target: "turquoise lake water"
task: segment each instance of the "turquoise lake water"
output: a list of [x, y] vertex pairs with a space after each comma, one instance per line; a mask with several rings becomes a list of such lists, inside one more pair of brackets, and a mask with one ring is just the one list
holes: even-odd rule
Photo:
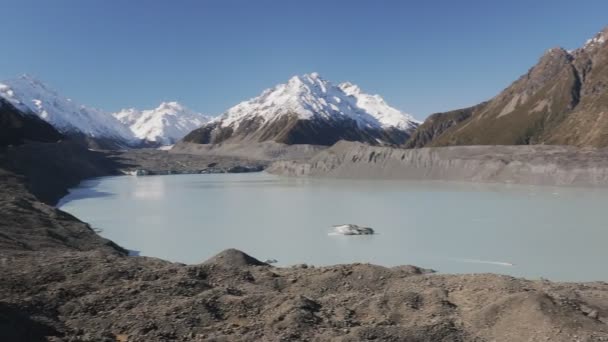
[[[608, 189], [597, 189], [393, 181], [284, 178], [262, 173], [230, 174], [108, 177], [86, 181], [64, 198], [59, 206], [101, 231], [101, 235], [143, 255], [187, 263], [198, 263], [227, 248], [238, 248], [261, 260], [277, 259], [279, 267], [299, 263], [319, 265], [360, 262], [390, 266], [410, 264], [433, 269], [443, 273], [469, 273], [492, 272], [537, 279], [541, 277], [553, 280], [572, 281], [608, 280]], [[378, 234], [370, 236], [330, 236], [331, 225], [353, 223], [374, 228]]]

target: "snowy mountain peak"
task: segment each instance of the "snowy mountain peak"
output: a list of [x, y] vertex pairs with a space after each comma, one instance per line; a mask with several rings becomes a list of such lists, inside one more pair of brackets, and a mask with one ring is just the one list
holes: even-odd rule
[[193, 130], [208, 122], [210, 118], [201, 114], [191, 110], [177, 102], [163, 102], [155, 109], [141, 111], [133, 108], [125, 109], [113, 114], [113, 116], [125, 125], [128, 126], [137, 138], [162, 145], [172, 144]]
[[343, 119], [347, 118], [356, 121], [360, 128], [387, 128], [414, 129], [419, 123], [410, 116], [390, 106], [378, 95], [371, 95], [363, 93], [359, 87], [349, 82], [343, 83], [337, 86], [321, 77], [318, 73], [314, 72], [309, 74], [294, 76], [285, 84], [280, 84], [263, 92], [260, 96], [241, 103], [231, 108], [216, 120], [223, 127], [234, 125], [236, 128], [242, 120], [256, 118], [266, 122], [271, 122], [287, 114], [296, 114], [299, 119], [310, 120], [314, 118], [333, 119]]
[[25, 74], [17, 78], [0, 83], [0, 96], [6, 99], [23, 112], [37, 115], [64, 133], [74, 133], [83, 134], [95, 138], [104, 138], [113, 139], [125, 143], [131, 143], [135, 140], [131, 132], [110, 115], [96, 109], [88, 108], [60, 95], [44, 83], [29, 75]]
[[259, 96], [240, 103], [229, 109], [222, 115], [183, 138], [185, 142], [203, 144], [258, 142], [272, 141], [289, 145], [298, 144], [331, 145], [340, 140], [360, 141], [376, 145], [384, 145], [403, 144], [419, 123], [408, 115], [388, 105], [380, 96], [366, 94], [357, 86], [351, 83], [336, 85], [315, 73], [292, 76], [287, 82], [266, 90]]
[[350, 95], [359, 94], [361, 93], [361, 89], [356, 85], [351, 83], [352, 82], [344, 82], [339, 85], [339, 86], [344, 92]]
[[158, 111], [176, 112], [179, 111], [189, 111], [189, 110], [179, 103], [175, 101], [170, 101], [172, 102], [163, 102], [155, 109]]
[[607, 41], [608, 41], [608, 27], [606, 27], [606, 28], [598, 33], [592, 38], [586, 41], [586, 42], [583, 48], [584, 49], [594, 48], [603, 44]]
[[317, 83], [327, 82], [316, 72], [312, 72], [314, 73], [293, 76], [289, 81], [289, 83], [296, 84], [302, 84], [313, 85]]
[[[322, 78], [318, 73], [314, 72], [314, 73], [295, 76], [292, 77], [285, 86], [286, 93], [290, 93], [295, 95], [304, 93], [315, 94], [322, 94], [326, 93], [330, 85], [330, 83]], [[280, 85], [274, 88], [284, 86]]]

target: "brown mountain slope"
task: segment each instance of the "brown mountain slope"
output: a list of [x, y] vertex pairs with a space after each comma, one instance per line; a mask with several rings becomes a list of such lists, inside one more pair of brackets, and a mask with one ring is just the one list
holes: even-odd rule
[[[435, 135], [430, 142], [411, 141], [407, 144], [411, 147], [456, 145], [509, 145], [532, 144], [562, 144], [582, 146], [604, 147], [608, 145], [608, 27], [581, 48], [574, 51], [567, 51], [561, 48], [553, 48], [546, 52], [534, 67], [498, 95], [471, 113], [470, 118], [464, 120]], [[454, 115], [454, 111], [430, 117], [431, 123], [421, 125], [414, 137], [422, 134], [425, 126], [436, 127], [439, 122]]]
[[483, 109], [486, 103], [482, 103], [475, 106], [442, 113], [436, 113], [429, 116], [415, 131], [405, 145], [406, 148], [418, 148], [423, 147], [452, 127], [457, 125], [462, 122], [469, 119], [473, 114]]
[[223, 127], [218, 123], [210, 123], [191, 132], [183, 138], [184, 142], [200, 144], [241, 143], [255, 143], [269, 141], [290, 145], [297, 144], [306, 144], [330, 146], [340, 140], [359, 141], [375, 145], [379, 144], [378, 140], [391, 144], [399, 145], [404, 143], [409, 137], [409, 132], [392, 128], [383, 129], [375, 128], [360, 128], [355, 120], [347, 119], [306, 120], [300, 119], [296, 113], [287, 113], [276, 120], [265, 124], [260, 118], [256, 118], [244, 120], [238, 125]]
[[560, 144], [569, 144], [583, 146], [608, 146], [608, 28], [607, 28], [595, 38], [595, 43], [591, 43], [587, 48], [576, 51], [573, 65], [579, 74], [581, 86], [579, 91], [580, 101], [573, 111], [547, 138], [547, 143]]

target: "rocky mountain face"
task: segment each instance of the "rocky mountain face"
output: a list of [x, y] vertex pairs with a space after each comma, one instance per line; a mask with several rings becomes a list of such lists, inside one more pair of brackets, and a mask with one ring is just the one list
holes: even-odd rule
[[11, 145], [19, 145], [29, 141], [54, 142], [63, 138], [63, 136], [49, 124], [43, 120], [35, 116], [25, 115], [10, 103], [2, 98], [0, 98], [0, 147]]
[[376, 145], [403, 144], [409, 137], [418, 124], [412, 117], [387, 105], [380, 96], [365, 94], [356, 86], [350, 83], [344, 83], [336, 86], [315, 73], [293, 77], [285, 84], [281, 84], [265, 91], [259, 96], [239, 104], [231, 108], [221, 116], [189, 134], [184, 138], [184, 142], [202, 144], [262, 142], [269, 141], [291, 145], [296, 144], [331, 145], [340, 140], [360, 141]]
[[443, 113], [436, 113], [431, 115], [419, 126], [406, 143], [405, 148], [418, 148], [423, 147], [428, 144], [449, 129], [468, 119], [476, 112], [481, 110], [486, 103], [483, 103], [472, 107], [452, 111]]
[[[487, 103], [464, 110], [434, 115], [414, 135], [417, 139], [409, 142], [409, 147], [461, 145], [561, 144], [600, 147], [608, 146], [608, 28], [606, 28], [578, 50], [569, 51], [559, 48], [553, 48], [546, 52], [535, 66], [511, 85]], [[461, 121], [453, 120], [456, 115]], [[452, 123], [446, 126], [445, 122]]]
[[113, 114], [113, 116], [128, 127], [132, 131], [136, 138], [140, 139], [153, 145], [171, 145], [193, 130], [201, 126], [210, 120], [210, 117], [195, 112], [176, 102], [162, 102], [158, 108], [150, 110], [125, 109]]

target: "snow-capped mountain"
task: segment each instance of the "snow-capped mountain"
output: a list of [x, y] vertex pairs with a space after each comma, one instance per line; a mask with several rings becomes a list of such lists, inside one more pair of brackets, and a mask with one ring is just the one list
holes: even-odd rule
[[259, 96], [234, 106], [222, 115], [186, 136], [183, 141], [203, 144], [244, 141], [272, 141], [289, 144], [305, 144], [330, 145], [342, 139], [367, 142], [373, 144], [402, 144], [409, 136], [419, 123], [409, 115], [391, 107], [378, 95], [365, 94], [356, 86], [350, 83], [335, 85], [315, 73], [299, 76], [294, 76], [287, 83], [278, 85], [265, 91]]
[[113, 114], [113, 116], [130, 129], [137, 138], [159, 145], [170, 145], [177, 141], [193, 130], [201, 126], [210, 120], [210, 117], [201, 114], [193, 111], [176, 102], [162, 102], [158, 108], [150, 110], [125, 109]]
[[116, 145], [131, 145], [136, 144], [137, 140], [131, 131], [117, 120], [111, 114], [95, 109], [86, 107], [62, 96], [38, 80], [28, 75], [24, 75], [20, 77], [0, 83], [0, 95], [24, 113], [35, 114], [49, 123], [62, 133], [69, 135], [78, 135], [84, 138], [116, 143]]
[[68, 98], [62, 96], [42, 82], [28, 75], [24, 75], [18, 78], [0, 82], [0, 96], [24, 113], [38, 116], [66, 135], [81, 140], [96, 148], [115, 148], [147, 146], [151, 143], [155, 145], [169, 145], [182, 138], [189, 132], [207, 122], [209, 118], [193, 111], [175, 102], [162, 103], [157, 109], [148, 110], [126, 109], [114, 114], [81, 105]]

